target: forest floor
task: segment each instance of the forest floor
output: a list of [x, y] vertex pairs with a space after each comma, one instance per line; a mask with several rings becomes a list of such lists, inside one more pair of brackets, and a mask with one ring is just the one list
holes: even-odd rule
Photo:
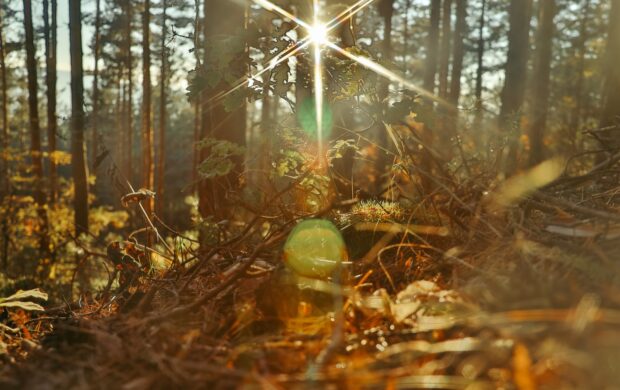
[[[450, 235], [419, 234], [413, 239], [397, 234], [371, 247], [375, 254], [353, 261], [352, 280], [341, 285], [323, 281], [290, 281], [280, 271], [281, 248], [286, 238], [286, 230], [262, 242], [239, 242], [200, 253], [191, 267], [174, 266], [155, 277], [144, 278], [124, 294], [93, 297], [31, 317], [13, 318], [9, 325], [20, 329], [14, 335], [5, 331], [5, 365], [1, 373], [1, 388], [120, 388], [124, 389], [169, 388], [317, 388], [537, 389], [620, 389], [620, 262], [620, 221], [617, 180], [600, 181], [596, 171], [576, 179], [562, 179], [528, 194], [518, 204], [499, 211], [486, 206], [484, 198], [471, 196], [475, 186], [461, 188], [458, 205], [445, 201], [443, 226], [450, 226]], [[468, 213], [459, 205], [468, 199], [473, 199]]]

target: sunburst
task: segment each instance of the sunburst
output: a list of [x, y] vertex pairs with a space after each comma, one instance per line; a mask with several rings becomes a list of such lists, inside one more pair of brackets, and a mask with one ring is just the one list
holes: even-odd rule
[[387, 79], [415, 92], [428, 99], [436, 102], [440, 105], [452, 108], [452, 104], [390, 70], [367, 57], [360, 56], [342, 48], [332, 41], [329, 34], [341, 24], [349, 20], [356, 14], [373, 3], [376, 0], [359, 0], [327, 22], [322, 22], [321, 17], [319, 0], [312, 0], [313, 9], [312, 21], [306, 21], [268, 0], [251, 0], [256, 4], [268, 11], [273, 12], [302, 28], [306, 33], [304, 37], [297, 40], [295, 44], [282, 51], [273, 58], [258, 72], [246, 78], [242, 79], [230, 89], [215, 96], [209, 100], [218, 100], [240, 88], [277, 66], [311, 45], [313, 54], [313, 81], [319, 156], [322, 156], [323, 128], [323, 92], [322, 51], [327, 48], [335, 51], [364, 67]]

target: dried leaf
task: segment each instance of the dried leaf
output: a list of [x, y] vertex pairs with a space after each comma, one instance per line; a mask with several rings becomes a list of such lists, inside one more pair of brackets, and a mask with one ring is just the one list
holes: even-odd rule
[[37, 288], [36, 289], [26, 290], [19, 290], [12, 295], [6, 298], [0, 298], [0, 303], [12, 301], [18, 301], [30, 298], [37, 299], [41, 299], [47, 302], [48, 294]]
[[128, 207], [132, 203], [137, 203], [149, 198], [155, 198], [155, 193], [147, 189], [142, 188], [135, 192], [129, 193], [125, 195], [121, 198], [121, 203], [124, 207]]
[[17, 301], [12, 301], [10, 302], [6, 302], [0, 303], [0, 307], [6, 307], [19, 308], [26, 311], [44, 311], [45, 309], [40, 305], [36, 303], [31, 302]]

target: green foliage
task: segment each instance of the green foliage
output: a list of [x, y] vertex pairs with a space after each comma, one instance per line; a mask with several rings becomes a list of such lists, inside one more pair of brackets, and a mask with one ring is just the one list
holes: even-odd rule
[[207, 179], [224, 176], [230, 173], [233, 169], [235, 165], [235, 160], [240, 158], [244, 155], [245, 151], [244, 147], [232, 142], [224, 140], [220, 140], [213, 138], [205, 138], [197, 144], [197, 149], [208, 149], [208, 157], [199, 164], [198, 171], [202, 178]]

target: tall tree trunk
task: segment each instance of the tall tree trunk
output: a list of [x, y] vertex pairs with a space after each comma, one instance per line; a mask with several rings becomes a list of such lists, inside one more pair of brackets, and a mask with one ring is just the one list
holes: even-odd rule
[[[202, 135], [201, 117], [202, 93], [194, 99], [194, 134], [193, 138], [194, 142], [192, 150], [193, 150], [192, 173], [192, 183], [198, 183], [198, 177], [197, 168], [200, 161], [201, 151], [197, 148], [197, 144], [200, 140]], [[194, 20], [194, 53], [196, 65], [196, 72], [202, 72], [203, 68], [201, 62], [201, 51], [202, 47], [200, 39], [201, 35], [206, 33], [201, 28], [200, 22], [201, 18], [200, 6], [201, 0], [194, 0], [195, 19]], [[198, 184], [195, 188], [199, 188], [203, 184]]]
[[[152, 88], [150, 70], [151, 63], [150, 54], [150, 0], [145, 0], [142, 18], [142, 111], [141, 131], [142, 135], [142, 187], [150, 190], [154, 189], [154, 178], [153, 155], [154, 150], [153, 145], [152, 111], [151, 100]], [[153, 199], [151, 197], [143, 203], [148, 214], [153, 210]]]
[[403, 47], [402, 52], [403, 62], [402, 67], [403, 65], [403, 75], [407, 76], [409, 69], [409, 63], [408, 59], [410, 34], [409, 27], [409, 9], [411, 8], [412, 0], [405, 0], [404, 11], [402, 18], [403, 18]]
[[[392, 21], [394, 10], [394, 0], [380, 0], [378, 6], [380, 16], [383, 18], [384, 30], [382, 46], [382, 57], [385, 62], [391, 62], [393, 58], [392, 51]], [[385, 182], [384, 178], [386, 168], [389, 158], [388, 154], [383, 149], [387, 149], [388, 143], [387, 130], [381, 120], [377, 128], [377, 140], [379, 147], [377, 160], [375, 165], [376, 171], [375, 194], [381, 194]], [[388, 110], [389, 86], [390, 84], [388, 79], [384, 79], [380, 82], [378, 97], [384, 112]]]
[[435, 82], [437, 70], [437, 55], [438, 53], [437, 49], [439, 41], [439, 28], [441, 8], [441, 0], [430, 0], [430, 24], [427, 37], [426, 52], [423, 87], [430, 93], [434, 93], [435, 87]]
[[100, 31], [101, 21], [100, 0], [96, 0], [95, 21], [94, 63], [93, 82], [93, 90], [92, 95], [93, 105], [92, 120], [91, 149], [91, 154], [93, 166], [97, 158], [99, 146], [99, 129], [98, 125], [99, 119], [99, 69], [100, 47]]
[[165, 184], [164, 180], [166, 152], [165, 143], [166, 145], [166, 131], [167, 109], [167, 79], [168, 75], [167, 70], [167, 50], [166, 46], [167, 26], [167, 0], [163, 0], [162, 7], [162, 18], [161, 47], [160, 60], [161, 64], [160, 75], [160, 93], [159, 116], [159, 145], [157, 172], [157, 209], [158, 213], [161, 217], [165, 217], [165, 202], [164, 198]]
[[[441, 13], [441, 0], [430, 0], [430, 9], [429, 26], [427, 36], [423, 86], [426, 91], [432, 94], [435, 94], [438, 65], [438, 53]], [[435, 141], [435, 136], [433, 133], [433, 125], [426, 122], [423, 131], [419, 134], [423, 148], [420, 158], [420, 181], [422, 189], [428, 193], [432, 192], [434, 185], [431, 180], [434, 161], [431, 151]], [[423, 113], [431, 118], [434, 110], [433, 101], [429, 99], [424, 106]]]
[[554, 32], [554, 18], [556, 11], [556, 7], [555, 0], [547, 0], [539, 2], [538, 17], [538, 28], [536, 34], [536, 50], [533, 73], [534, 77], [533, 84], [532, 114], [532, 120], [529, 132], [530, 148], [529, 165], [532, 166], [542, 162], [544, 158], [543, 141], [548, 113], [550, 74], [552, 54], [552, 43]]
[[[230, 85], [222, 79], [216, 86], [207, 88], [203, 93], [202, 110], [202, 135], [235, 143], [241, 145], [245, 145], [246, 121], [246, 105], [244, 100], [239, 106], [227, 111], [221, 99], [213, 99], [220, 93], [229, 89]], [[245, 30], [245, 8], [240, 4], [226, 0], [205, 0], [204, 5], [204, 66], [208, 69], [210, 63], [219, 59], [213, 57], [217, 46], [225, 44], [221, 36], [239, 36]], [[204, 180], [199, 187], [199, 209], [202, 216], [213, 216], [218, 220], [231, 217], [229, 194], [239, 190], [239, 176], [242, 171], [243, 157], [233, 159], [234, 168], [228, 175], [220, 177]], [[245, 76], [247, 72], [246, 57], [248, 53], [244, 50], [229, 64], [229, 70], [235, 79]], [[202, 151], [201, 160], [207, 157], [206, 150]]]
[[475, 109], [474, 128], [476, 132], [481, 133], [482, 127], [483, 112], [482, 91], [483, 83], [482, 85], [484, 70], [484, 61], [483, 63], [485, 49], [484, 32], [486, 21], [485, 22], [486, 0], [481, 0], [481, 8], [478, 29], [478, 37], [476, 50], [477, 62], [475, 92]]
[[43, 5], [44, 32], [45, 40], [46, 72], [47, 100], [47, 127], [48, 149], [50, 164], [50, 181], [49, 202], [53, 205], [56, 201], [58, 191], [57, 186], [57, 169], [54, 154], [56, 147], [57, 119], [56, 114], [56, 85], [57, 75], [56, 71], [57, 21], [57, 5], [56, 0], [52, 0], [51, 30], [49, 19], [49, 0], [44, 0]]
[[125, 157], [126, 173], [127, 178], [131, 181], [133, 181], [133, 104], [133, 61], [132, 48], [133, 44], [132, 33], [133, 5], [128, 1], [126, 5], [126, 11], [125, 42], [126, 46], [125, 48], [127, 79], [127, 88], [125, 110], [126, 117], [125, 121], [126, 127], [126, 153]]
[[[45, 208], [46, 198], [43, 188], [43, 171], [40, 126], [38, 108], [38, 104], [37, 65], [35, 55], [34, 35], [32, 19], [32, 11], [31, 0], [23, 0], [24, 16], [26, 56], [28, 79], [28, 94], [29, 120], [31, 140], [31, 152], [33, 168], [36, 182], [35, 186], [34, 197], [36, 203], [40, 227], [40, 233], [39, 250], [41, 258], [42, 269], [45, 270], [51, 258], [48, 234], [48, 222], [47, 213]], [[44, 270], [41, 276], [45, 277]]]
[[451, 72], [450, 97], [450, 102], [456, 106], [459, 100], [461, 91], [461, 79], [463, 64], [464, 51], [467, 25], [466, 26], [467, 6], [467, 0], [456, 0], [456, 21], [454, 35], [453, 51], [452, 55], [453, 59]]
[[577, 67], [576, 72], [577, 79], [574, 87], [575, 107], [571, 114], [571, 120], [570, 124], [572, 133], [576, 135], [580, 128], [582, 115], [584, 98], [583, 93], [584, 74], [585, 68], [586, 44], [589, 38], [588, 35], [587, 23], [590, 16], [590, 10], [591, 0], [584, 0], [584, 4], [582, 10], [582, 14], [580, 22], [578, 41], [575, 50], [577, 53]]
[[[3, 18], [2, 11], [0, 8], [0, 81], [2, 84], [2, 99], [0, 103], [0, 109], [2, 112], [2, 150], [7, 151], [10, 145], [9, 138], [8, 105], [8, 92], [7, 75], [5, 59], [6, 57], [3, 30]], [[0, 176], [2, 176], [2, 194], [6, 195], [9, 191], [9, 177], [8, 160], [4, 159], [2, 161], [2, 171], [0, 172]]]
[[71, 71], [71, 137], [72, 167], [75, 191], [74, 198], [74, 203], [76, 234], [88, 233], [88, 192], [87, 169], [85, 152], [84, 125], [84, 102], [81, 24], [81, 0], [69, 0], [69, 21], [70, 43]]
[[532, 0], [511, 0], [509, 8], [509, 21], [510, 27], [508, 35], [508, 51], [505, 68], [505, 80], [501, 95], [501, 107], [499, 117], [499, 128], [507, 134], [507, 148], [502, 164], [503, 172], [509, 174], [514, 172], [518, 165], [517, 158], [518, 138], [520, 134], [520, 125], [521, 111], [524, 100], [528, 58], [529, 54], [529, 36], [532, 7]]
[[[5, 51], [3, 31], [3, 18], [2, 11], [0, 8], [0, 81], [2, 84], [2, 98], [0, 108], [2, 111], [2, 149], [6, 154], [10, 144], [9, 138], [8, 119], [8, 89], [6, 73], [5, 55]], [[8, 226], [9, 226], [8, 218], [3, 218], [1, 223], [2, 245], [1, 260], [2, 268], [5, 272], [8, 267], [9, 244], [10, 238]], [[9, 163], [7, 158], [1, 158], [2, 168], [0, 172], [1, 181], [0, 195], [0, 199], [3, 200], [10, 194], [10, 176]]]
[[452, 31], [451, 30], [451, 18], [452, 0], [443, 0], [442, 15], [441, 38], [439, 58], [439, 90], [438, 95], [442, 98], [448, 98], [448, 78], [450, 62], [450, 51]]
[[[614, 125], [618, 125], [620, 116], [620, 68], [617, 63], [620, 61], [620, 0], [611, 0], [611, 6], [609, 20], [605, 62], [604, 64], [605, 74], [605, 80], [603, 92], [603, 107], [600, 119], [600, 126], [605, 127]], [[609, 135], [603, 138], [607, 145], [613, 153], [617, 152], [616, 148], [620, 147], [620, 143], [617, 139], [617, 132], [608, 132]], [[605, 156], [601, 156], [598, 160], [602, 160]]]

